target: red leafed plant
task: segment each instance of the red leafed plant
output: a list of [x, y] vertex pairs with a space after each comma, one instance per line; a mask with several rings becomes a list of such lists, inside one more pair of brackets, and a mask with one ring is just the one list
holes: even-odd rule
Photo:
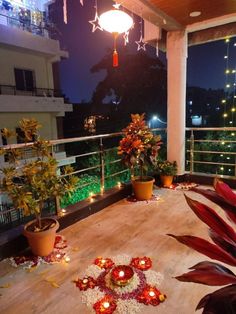
[[[236, 266], [236, 234], [235, 229], [221, 218], [213, 209], [202, 203], [185, 196], [188, 204], [193, 211], [209, 228], [209, 235], [213, 243], [198, 237], [186, 235], [182, 236], [168, 235], [180, 242], [212, 259], [222, 262], [231, 266]], [[236, 314], [236, 275], [229, 269], [218, 263], [208, 261], [204, 261], [190, 267], [191, 271], [176, 277], [179, 281], [192, 282], [213, 286], [227, 286], [207, 295], [202, 298], [196, 308], [196, 310], [203, 308], [203, 314]], [[214, 190], [195, 188], [192, 190], [204, 196], [221, 207], [225, 212], [228, 218], [234, 225], [236, 222], [236, 195], [226, 183], [215, 179], [214, 186]]]

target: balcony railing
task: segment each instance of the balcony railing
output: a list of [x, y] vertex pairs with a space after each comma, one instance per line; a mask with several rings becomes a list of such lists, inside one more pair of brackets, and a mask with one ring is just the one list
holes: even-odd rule
[[7, 95], [17, 95], [32, 96], [51, 97], [63, 97], [61, 90], [52, 89], [42, 88], [32, 88], [32, 90], [23, 90], [17, 89], [17, 87], [13, 85], [0, 85], [0, 94]]
[[[78, 202], [84, 199], [92, 200], [92, 195], [101, 194], [107, 189], [114, 187], [119, 188], [120, 184], [130, 181], [130, 171], [121, 162], [121, 160], [117, 154], [117, 146], [121, 137], [122, 133], [118, 133], [62, 139], [51, 141], [52, 147], [52, 155], [56, 156], [57, 152], [65, 152], [66, 158], [62, 159], [58, 159], [59, 164], [72, 164], [74, 170], [74, 174], [80, 178], [77, 191], [71, 197], [64, 197], [61, 201], [61, 206], [64, 207]], [[219, 175], [222, 177], [236, 178], [236, 142], [234, 132], [236, 135], [236, 128], [186, 128], [186, 173], [190, 173], [194, 174], [199, 173], [203, 175]], [[24, 223], [25, 218], [21, 212], [17, 213], [10, 205], [6, 204], [0, 208], [0, 230], [13, 225]], [[166, 141], [166, 128], [153, 129], [154, 132], [162, 135], [164, 148]], [[10, 146], [13, 148], [24, 148], [25, 152], [29, 152], [31, 144], [14, 144]], [[55, 214], [55, 207], [52, 207], [52, 201], [48, 209]]]
[[0, 24], [5, 25], [23, 30], [31, 33], [35, 35], [39, 35], [40, 36], [49, 38], [50, 36], [50, 28], [48, 27], [44, 27], [40, 25], [36, 25], [31, 23], [27, 21], [27, 23], [23, 21], [19, 18], [9, 16], [4, 14], [0, 14]]
[[186, 159], [187, 165], [186, 167], [189, 172], [194, 174], [217, 175], [227, 178], [236, 178], [236, 127], [225, 127], [223, 128], [186, 128], [187, 134], [187, 138]]

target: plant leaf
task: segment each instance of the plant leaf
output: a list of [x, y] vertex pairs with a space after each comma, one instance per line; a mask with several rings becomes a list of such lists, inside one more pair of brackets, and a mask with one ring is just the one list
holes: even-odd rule
[[167, 234], [170, 236], [174, 238], [181, 243], [182, 243], [191, 248], [213, 259], [215, 259], [230, 265], [235, 266], [236, 266], [236, 258], [232, 257], [229, 253], [226, 252], [221, 248], [216, 245], [209, 242], [201, 238], [193, 236], [187, 235], [180, 236], [176, 236], [172, 234]]
[[236, 277], [234, 273], [232, 271], [225, 267], [219, 264], [205, 261], [206, 262], [203, 262], [199, 263], [189, 269], [194, 269], [194, 270], [184, 274], [180, 276], [174, 277], [180, 281], [189, 282], [193, 282], [208, 285], [214, 286], [231, 284], [234, 283], [236, 284]]
[[236, 285], [231, 285], [226, 287], [225, 287], [218, 290], [205, 296], [202, 298], [197, 306], [196, 310], [198, 310], [204, 307], [203, 314], [235, 314], [236, 302]]
[[215, 191], [208, 189], [192, 188], [191, 190], [204, 196], [208, 199], [220, 206], [226, 213], [229, 219], [233, 221], [236, 225], [236, 210], [235, 206], [231, 205], [222, 197], [215, 192]]
[[236, 206], [236, 195], [230, 187], [225, 183], [224, 182], [217, 179], [214, 182], [214, 187], [217, 193], [218, 194], [224, 198], [226, 202], [232, 205], [232, 206]]
[[223, 239], [216, 233], [212, 230], [210, 228], [209, 233], [209, 234], [211, 238], [214, 242], [217, 245], [223, 249], [231, 255], [236, 258], [236, 246], [233, 245]]
[[193, 211], [198, 217], [200, 219], [225, 240], [230, 243], [234, 245], [236, 245], [236, 234], [233, 228], [229, 225], [212, 209], [206, 205], [190, 198], [185, 195], [186, 200], [188, 204]]

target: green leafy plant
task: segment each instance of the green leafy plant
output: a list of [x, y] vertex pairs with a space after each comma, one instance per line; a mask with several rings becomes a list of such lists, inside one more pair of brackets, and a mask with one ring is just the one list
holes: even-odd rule
[[122, 155], [122, 159], [126, 166], [130, 167], [132, 170], [136, 165], [139, 169], [141, 182], [143, 180], [144, 172], [148, 170], [148, 165], [154, 164], [158, 155], [158, 151], [161, 145], [161, 137], [158, 135], [154, 135], [150, 129], [146, 124], [145, 119], [144, 121], [145, 114], [131, 114], [131, 122], [124, 130], [123, 128], [124, 135], [119, 144], [118, 150], [118, 154]]
[[[57, 160], [51, 156], [51, 146], [50, 142], [42, 139], [38, 136], [38, 129], [41, 127], [35, 119], [22, 119], [19, 123], [19, 127], [21, 131], [23, 144], [19, 149], [16, 145], [9, 145], [0, 150], [7, 158], [8, 162], [8, 166], [0, 169], [3, 175], [1, 186], [7, 192], [13, 203], [16, 209], [23, 209], [24, 214], [27, 215], [34, 214], [36, 217], [35, 231], [39, 231], [42, 229], [41, 214], [44, 202], [49, 199], [63, 196], [66, 193], [70, 193], [75, 189], [78, 179], [76, 176], [71, 175], [73, 168], [69, 166], [64, 167], [61, 177], [57, 175]], [[15, 134], [12, 132], [7, 129], [2, 129], [2, 136], [8, 139]], [[31, 158], [26, 158], [25, 153], [30, 147], [31, 151]]]
[[154, 169], [156, 173], [160, 175], [173, 176], [177, 174], [177, 165], [176, 161], [172, 162], [171, 162], [167, 160], [163, 161], [159, 160], [158, 159], [154, 166]]
[[[213, 259], [235, 267], [236, 265], [236, 234], [235, 229], [224, 220], [215, 210], [200, 202], [185, 196], [188, 204], [198, 218], [208, 225], [209, 229], [209, 235], [213, 243], [201, 238], [189, 235], [179, 236], [168, 234], [181, 243]], [[176, 279], [186, 282], [193, 282], [213, 286], [229, 285], [203, 297], [197, 306], [196, 310], [203, 308], [203, 314], [234, 314], [236, 307], [236, 276], [233, 271], [218, 263], [207, 261], [203, 261], [191, 267], [191, 271], [176, 277]], [[228, 185], [216, 179], [214, 185], [215, 191], [196, 188], [192, 189], [197, 193], [201, 194], [219, 206], [224, 210], [227, 217], [235, 224], [236, 222], [236, 194], [232, 191]]]

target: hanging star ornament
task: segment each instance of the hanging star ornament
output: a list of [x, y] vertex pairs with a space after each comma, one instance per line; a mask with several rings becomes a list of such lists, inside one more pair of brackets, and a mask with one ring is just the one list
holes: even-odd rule
[[123, 36], [124, 40], [124, 45], [126, 46], [129, 42], [129, 31], [125, 32]]
[[138, 51], [142, 50], [145, 51], [146, 51], [146, 47], [145, 47], [147, 43], [143, 41], [143, 38], [141, 34], [140, 39], [139, 41], [135, 41], [136, 44], [138, 45], [137, 50]]
[[156, 46], [156, 56], [159, 57], [159, 48], [158, 41], [157, 39]]
[[100, 29], [102, 32], [103, 30], [99, 24], [99, 17], [97, 12], [95, 12], [95, 15], [94, 20], [90, 20], [89, 23], [93, 26], [92, 28], [92, 32], [94, 32], [98, 29]]
[[113, 7], [118, 10], [120, 9], [120, 5], [122, 4], [116, 3], [112, 5], [114, 6]]

